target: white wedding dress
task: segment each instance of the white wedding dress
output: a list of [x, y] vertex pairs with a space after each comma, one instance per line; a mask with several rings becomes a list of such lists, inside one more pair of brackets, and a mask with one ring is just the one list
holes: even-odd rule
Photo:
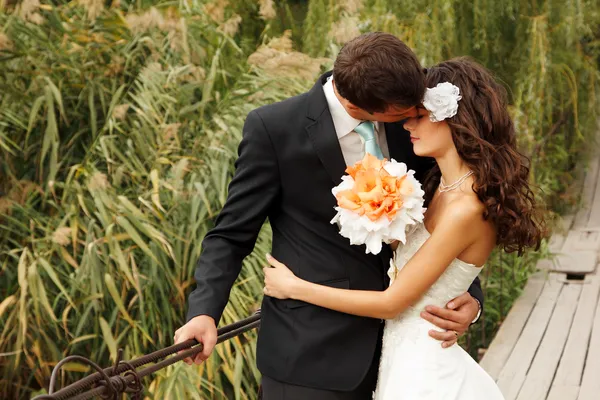
[[[377, 387], [373, 397], [376, 400], [498, 400], [505, 399], [494, 381], [460, 346], [454, 345], [445, 349], [441, 347], [441, 343], [428, 335], [429, 330], [438, 328], [420, 317], [420, 313], [428, 304], [443, 307], [452, 299], [466, 292], [481, 269], [474, 265], [455, 259], [443, 274], [425, 294], [419, 302], [394, 319], [386, 321]], [[393, 282], [396, 272], [402, 268], [430, 236], [422, 223], [415, 226], [407, 236], [406, 245], [400, 245], [396, 251], [388, 273]]]

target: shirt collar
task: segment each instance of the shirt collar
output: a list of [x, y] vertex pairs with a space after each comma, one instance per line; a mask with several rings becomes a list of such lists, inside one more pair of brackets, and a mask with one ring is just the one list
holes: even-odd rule
[[324, 84], [323, 88], [334, 125], [338, 139], [342, 138], [354, 130], [362, 121], [356, 119], [349, 115], [339, 100], [334, 91], [332, 77], [331, 75]]

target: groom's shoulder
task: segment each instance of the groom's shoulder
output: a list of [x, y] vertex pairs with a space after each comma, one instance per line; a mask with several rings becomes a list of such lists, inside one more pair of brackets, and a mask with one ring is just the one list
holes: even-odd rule
[[283, 121], [290, 122], [297, 117], [304, 117], [306, 114], [306, 110], [308, 98], [308, 93], [303, 93], [278, 102], [265, 105], [250, 111], [258, 115], [265, 123]]

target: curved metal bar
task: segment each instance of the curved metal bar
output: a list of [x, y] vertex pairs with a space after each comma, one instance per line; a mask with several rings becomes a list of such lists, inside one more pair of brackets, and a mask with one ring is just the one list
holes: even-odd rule
[[103, 379], [103, 384], [110, 394], [118, 395], [118, 393], [110, 380], [110, 378], [99, 365], [88, 359], [84, 357], [76, 355], [72, 355], [65, 358], [58, 363], [54, 368], [51, 375], [49, 386], [48, 395], [37, 396], [36, 399], [40, 400], [47, 399], [58, 399], [54, 393], [54, 389], [58, 375], [58, 373], [62, 367], [66, 363], [74, 360], [90, 366], [94, 368], [97, 372]]
[[[120, 348], [115, 364], [111, 367], [103, 369], [91, 360], [81, 356], [68, 356], [57, 364], [52, 372], [48, 395], [35, 396], [34, 400], [63, 400], [67, 399], [78, 400], [88, 399], [99, 396], [105, 399], [118, 399], [118, 394], [124, 392], [131, 393], [137, 398], [142, 394], [143, 390], [142, 378], [176, 362], [195, 355], [203, 350], [202, 344], [193, 339], [157, 351], [130, 361], [121, 361], [122, 352]], [[79, 380], [54, 393], [54, 389], [59, 369], [66, 363], [66, 362], [76, 360], [93, 367], [97, 372]], [[219, 329], [217, 343], [222, 342], [252, 329], [257, 328], [260, 324], [260, 309], [254, 315]], [[177, 352], [176, 356], [170, 357], [140, 371], [135, 369], [146, 364], [157, 361]], [[89, 388], [96, 383], [103, 385], [95, 388]]]
[[126, 392], [133, 393], [134, 397], [137, 398], [140, 396], [143, 390], [143, 385], [140, 376], [136, 370], [129, 362], [125, 361], [120, 361], [129, 368], [125, 373], [125, 378], [131, 375], [134, 379], [131, 384], [127, 383]]

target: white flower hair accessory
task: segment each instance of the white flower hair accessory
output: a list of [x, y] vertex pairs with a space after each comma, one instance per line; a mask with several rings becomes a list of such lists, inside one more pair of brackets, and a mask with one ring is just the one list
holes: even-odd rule
[[423, 105], [429, 112], [429, 117], [432, 122], [439, 122], [456, 115], [458, 108], [458, 101], [462, 99], [460, 93], [460, 89], [456, 86], [449, 82], [438, 83], [435, 88], [427, 88], [424, 97]]

